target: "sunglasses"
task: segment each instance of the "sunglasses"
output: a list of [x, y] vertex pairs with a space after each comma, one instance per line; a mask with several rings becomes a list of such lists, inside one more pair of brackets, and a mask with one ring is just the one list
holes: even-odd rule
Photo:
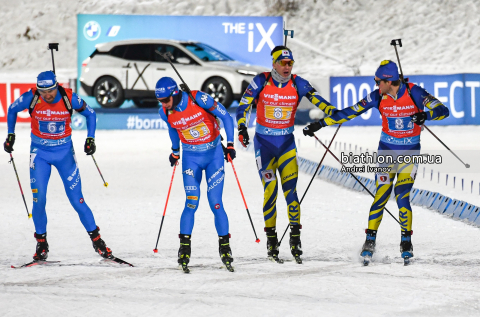
[[278, 60], [277, 63], [279, 64], [283, 67], [287, 66], [287, 65], [292, 67], [294, 65], [294, 61], [292, 60], [288, 61], [284, 60]]
[[45, 94], [49, 94], [54, 92], [57, 88], [56, 87], [51, 89], [45, 90], [38, 89], [39, 93], [42, 94], [42, 93]]
[[161, 99], [157, 99], [160, 103], [164, 104], [169, 102], [171, 97], [170, 95], [169, 97], [168, 97]]

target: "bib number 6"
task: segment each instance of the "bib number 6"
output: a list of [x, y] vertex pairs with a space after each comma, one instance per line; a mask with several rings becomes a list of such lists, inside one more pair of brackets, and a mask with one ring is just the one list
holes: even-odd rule
[[274, 114], [273, 114], [276, 119], [281, 119], [283, 116], [282, 109], [280, 108], [275, 108], [274, 110]]

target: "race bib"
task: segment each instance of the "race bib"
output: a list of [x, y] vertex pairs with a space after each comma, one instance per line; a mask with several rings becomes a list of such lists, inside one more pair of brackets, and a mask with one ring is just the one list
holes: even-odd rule
[[56, 122], [48, 121], [39, 121], [39, 131], [42, 133], [55, 135], [62, 134], [65, 132], [65, 125], [66, 125], [65, 121], [54, 121]]
[[207, 125], [203, 122], [202, 122], [197, 125], [185, 130], [180, 131], [186, 140], [193, 140], [207, 136], [210, 132]]
[[413, 130], [414, 126], [414, 123], [412, 122], [410, 117], [406, 117], [394, 118], [389, 117], [387, 118], [388, 122], [388, 126], [390, 131], [404, 131]]
[[291, 116], [293, 110], [293, 107], [289, 106], [290, 107], [269, 106], [265, 105], [265, 116], [267, 119], [276, 120], [288, 120], [292, 117]]

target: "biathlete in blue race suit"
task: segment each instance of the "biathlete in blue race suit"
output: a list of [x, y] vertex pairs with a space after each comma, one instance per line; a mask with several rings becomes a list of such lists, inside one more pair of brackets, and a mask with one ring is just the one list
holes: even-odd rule
[[[223, 160], [229, 155], [231, 159], [235, 159], [235, 152], [233, 144], [234, 136], [233, 120], [224, 107], [207, 94], [200, 91], [192, 91], [193, 101], [187, 93], [179, 90], [175, 81], [169, 77], [163, 77], [157, 82], [155, 93], [162, 107], [159, 111], [160, 116], [167, 124], [172, 145], [172, 152], [169, 157], [171, 167], [175, 165], [180, 157], [180, 151], [179, 146], [181, 141], [183, 152], [182, 167], [183, 179], [186, 195], [186, 200], [180, 223], [180, 248], [178, 254], [178, 263], [182, 265], [188, 265], [191, 253], [191, 236], [194, 224], [194, 218], [200, 199], [200, 185], [202, 178], [202, 172], [204, 170], [208, 188], [207, 193], [208, 200], [215, 219], [215, 225], [219, 238], [219, 252], [223, 263], [228, 264], [233, 261], [232, 254], [229, 243], [230, 236], [228, 218], [223, 205], [222, 199], [225, 173]], [[220, 128], [215, 117], [221, 119], [224, 125], [227, 137], [227, 147], [222, 150]]]
[[36, 88], [30, 90], [23, 94], [13, 103], [9, 107], [7, 118], [8, 122], [8, 135], [4, 145], [5, 152], [12, 153], [15, 140], [15, 129], [17, 113], [29, 108], [31, 119], [30, 181], [33, 195], [33, 204], [32, 215], [35, 227], [35, 236], [37, 243], [34, 260], [47, 260], [49, 249], [46, 236], [47, 223], [46, 207], [46, 194], [52, 166], [56, 167], [63, 182], [68, 199], [75, 210], [91, 239], [95, 251], [105, 258], [111, 257], [112, 252], [101, 238], [92, 211], [84, 200], [81, 188], [81, 179], [71, 138], [71, 115], [74, 110], [86, 117], [88, 132], [84, 150], [87, 155], [92, 155], [96, 149], [95, 143], [96, 113], [78, 95], [71, 90], [59, 86], [54, 73], [49, 70], [38, 75]]
[[[298, 176], [297, 153], [293, 132], [296, 111], [301, 100], [304, 96], [314, 105], [330, 116], [337, 109], [324, 99], [308, 81], [296, 75], [291, 75], [294, 62], [292, 51], [284, 46], [277, 46], [271, 52], [273, 69], [269, 72], [262, 73], [254, 77], [244, 93], [236, 113], [236, 117], [238, 125], [239, 140], [245, 148], [249, 143], [249, 136], [247, 130], [247, 114], [257, 103], [257, 115], [254, 142], [257, 167], [264, 189], [263, 213], [267, 238], [267, 253], [269, 258], [278, 262], [278, 241], [276, 229], [277, 212], [276, 203], [278, 188], [278, 181], [280, 181], [288, 208], [288, 215], [290, 227], [290, 251], [300, 264], [300, 256], [303, 252], [301, 247], [300, 232], [301, 227], [300, 218], [300, 205], [296, 188]], [[281, 177], [277, 179], [277, 169]]]
[[[382, 118], [382, 130], [378, 150], [378, 155], [391, 156], [396, 163], [390, 164], [379, 164], [380, 167], [390, 168], [390, 172], [379, 172], [375, 174], [376, 186], [376, 192], [373, 204], [370, 209], [366, 234], [366, 240], [360, 256], [366, 257], [367, 262], [372, 258], [375, 248], [377, 231], [383, 217], [383, 210], [390, 197], [393, 187], [399, 211], [399, 218], [401, 226], [401, 238], [400, 249], [401, 255], [406, 261], [413, 256], [413, 247], [411, 242], [412, 228], [412, 210], [409, 196], [415, 180], [418, 164], [403, 159], [396, 162], [399, 156], [407, 157], [420, 154], [420, 137], [422, 126], [426, 120], [443, 120], [449, 116], [449, 111], [447, 107], [421, 87], [410, 83], [401, 82], [396, 63], [384, 59], [375, 73], [375, 81], [378, 88], [354, 105], [337, 112], [331, 116], [309, 125], [302, 131], [306, 135], [313, 136], [316, 131], [323, 127], [342, 123], [357, 117], [373, 108], [377, 108]], [[410, 95], [406, 85], [412, 91]], [[397, 180], [394, 187], [393, 184], [396, 176]]]

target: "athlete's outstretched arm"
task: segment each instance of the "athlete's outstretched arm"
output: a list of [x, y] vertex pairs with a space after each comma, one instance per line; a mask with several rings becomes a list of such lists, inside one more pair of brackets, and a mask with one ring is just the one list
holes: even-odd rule
[[310, 102], [324, 112], [328, 116], [330, 116], [337, 112], [338, 110], [321, 96], [317, 91], [308, 81], [304, 79], [299, 76], [296, 76], [295, 81], [297, 86], [299, 97], [299, 102], [305, 95]]
[[378, 107], [379, 103], [381, 97], [377, 89], [369, 94], [363, 99], [354, 105], [348, 108], [338, 111], [329, 117], [320, 120], [319, 122], [322, 127], [338, 124], [351, 120], [366, 112], [371, 108]]
[[96, 124], [96, 114], [94, 110], [82, 99], [75, 93], [73, 93], [72, 96], [72, 108], [85, 117], [87, 122], [87, 137], [90, 138], [95, 138]]

